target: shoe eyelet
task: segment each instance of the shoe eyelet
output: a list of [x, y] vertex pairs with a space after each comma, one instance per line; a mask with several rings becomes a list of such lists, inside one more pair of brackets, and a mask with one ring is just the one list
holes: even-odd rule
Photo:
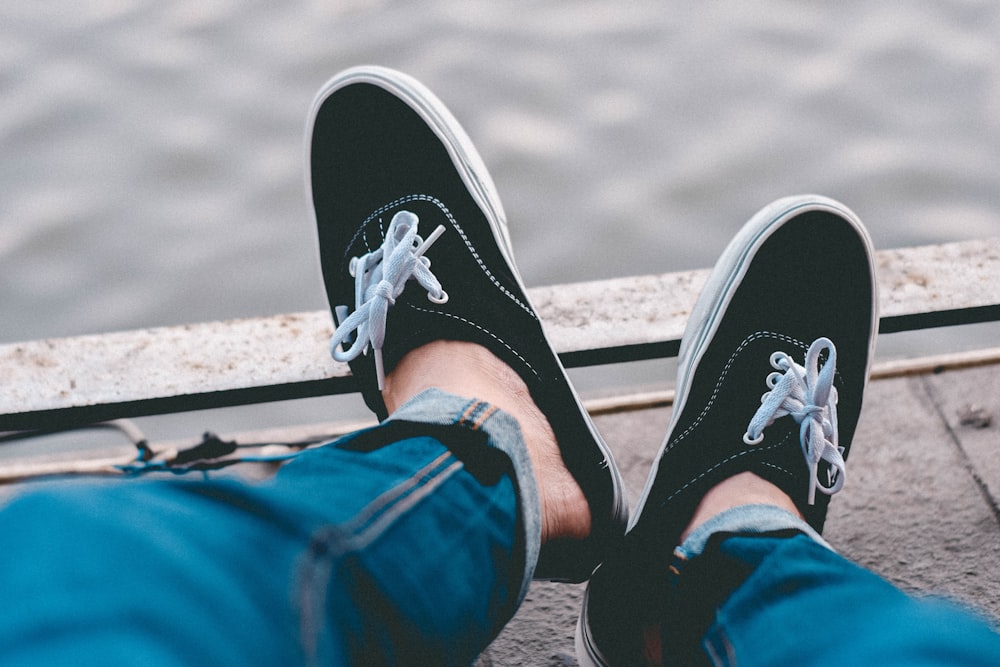
[[743, 436], [743, 442], [746, 444], [751, 446], [760, 444], [764, 439], [763, 432], [755, 438], [751, 437], [749, 431], [746, 431]]
[[357, 266], [358, 262], [358, 257], [351, 257], [349, 261], [348, 270], [350, 277], [356, 277]]
[[448, 302], [449, 298], [448, 294], [442, 289], [440, 297], [436, 297], [428, 291], [427, 297], [430, 302], [437, 304], [444, 304]]

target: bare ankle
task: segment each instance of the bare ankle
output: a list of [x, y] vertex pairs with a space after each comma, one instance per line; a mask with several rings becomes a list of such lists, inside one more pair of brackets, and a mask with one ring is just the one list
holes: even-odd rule
[[542, 541], [557, 537], [584, 538], [590, 533], [590, 508], [577, 482], [565, 467], [554, 433], [548, 421], [536, 405], [526, 385], [516, 372], [491, 352], [476, 344], [458, 341], [434, 341], [409, 352], [386, 377], [383, 399], [390, 414], [408, 400], [425, 389], [434, 388], [459, 396], [479, 399], [498, 407], [518, 422], [533, 468], [542, 506]]
[[713, 487], [705, 494], [680, 538], [682, 543], [692, 531], [709, 519], [726, 510], [743, 505], [758, 504], [773, 505], [789, 511], [802, 518], [801, 514], [792, 499], [777, 486], [751, 472], [743, 472], [726, 479]]

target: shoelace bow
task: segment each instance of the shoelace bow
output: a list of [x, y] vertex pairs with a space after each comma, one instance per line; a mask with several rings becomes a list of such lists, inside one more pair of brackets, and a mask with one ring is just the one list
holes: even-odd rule
[[410, 211], [400, 211], [392, 219], [386, 232], [382, 247], [350, 260], [349, 271], [355, 279], [355, 311], [345, 318], [340, 315], [349, 311], [345, 305], [336, 307], [339, 322], [330, 341], [331, 356], [342, 363], [352, 361], [371, 347], [374, 355], [378, 388], [384, 389], [384, 369], [382, 354], [388, 311], [404, 289], [408, 280], [414, 279], [427, 291], [429, 300], [436, 303], [444, 303], [449, 299], [439, 281], [430, 270], [430, 259], [422, 256], [446, 229], [441, 224], [424, 240], [417, 233], [418, 217]]
[[[771, 364], [777, 371], [768, 375], [767, 382], [771, 389], [761, 397], [762, 404], [750, 421], [743, 439], [749, 446], [763, 442], [763, 430], [779, 418], [790, 414], [800, 426], [800, 443], [809, 471], [809, 484], [808, 503], [814, 505], [816, 488], [829, 496], [837, 492], [843, 487], [846, 470], [842, 449], [838, 444], [837, 414], [836, 410], [837, 392], [833, 384], [836, 367], [836, 348], [828, 338], [819, 338], [811, 344], [806, 355], [804, 367], [795, 363], [790, 356], [782, 352], [775, 352], [771, 357]], [[820, 460], [828, 463], [828, 486], [819, 482], [818, 471]], [[819, 357], [825, 350], [829, 354], [823, 366], [819, 368]]]

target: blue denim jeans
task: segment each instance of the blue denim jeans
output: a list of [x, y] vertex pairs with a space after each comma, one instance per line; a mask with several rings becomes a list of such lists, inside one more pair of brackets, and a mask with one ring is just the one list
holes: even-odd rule
[[[526, 592], [540, 545], [540, 511], [537, 489], [517, 426], [511, 418], [487, 404], [429, 390], [414, 399], [383, 424], [297, 456], [266, 483], [250, 484], [233, 480], [145, 479], [51, 486], [24, 493], [0, 511], [0, 662], [4, 665], [110, 665], [470, 664], [512, 615]], [[727, 577], [735, 582], [696, 639], [699, 653], [720, 665], [1000, 664], [1000, 640], [982, 621], [945, 603], [909, 598], [878, 577], [840, 558], [800, 521], [772, 507], [744, 507], [716, 516], [678, 548], [673, 568], [700, 593]]]
[[783, 510], [767, 506], [743, 506], [715, 516], [691, 534], [675, 552], [673, 568], [677, 582], [688, 577], [683, 588], [696, 593], [685, 597], [694, 606], [721, 579], [735, 585], [723, 592], [695, 651], [710, 664], [752, 666], [793, 665], [820, 667], [844, 665], [914, 666], [931, 665], [1000, 665], [1000, 638], [983, 619], [944, 600], [909, 597], [881, 578], [841, 557], [805, 523]]
[[470, 664], [512, 616], [530, 581], [541, 538], [538, 492], [515, 420], [487, 404], [430, 390], [412, 400], [382, 425], [298, 455], [266, 483], [251, 484], [229, 479], [148, 479], [57, 485], [24, 493], [0, 511], [0, 662], [4, 665], [112, 665]]

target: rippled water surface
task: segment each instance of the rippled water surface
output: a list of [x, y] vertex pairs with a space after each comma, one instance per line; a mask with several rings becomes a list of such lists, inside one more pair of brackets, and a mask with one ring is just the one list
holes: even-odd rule
[[[735, 230], [759, 207], [780, 196], [809, 190], [837, 197], [859, 212], [880, 248], [1000, 235], [1000, 5], [991, 2], [829, 3], [708, 3], [433, 0], [429, 2], [105, 2], [8, 3], [0, 12], [0, 342], [325, 308], [302, 172], [304, 118], [314, 92], [338, 69], [369, 61], [403, 69], [430, 85], [462, 121], [493, 173], [510, 219], [519, 264], [529, 285], [709, 267]], [[948, 345], [993, 344], [980, 329], [943, 334]], [[888, 342], [889, 352], [904, 353], [925, 344]], [[618, 382], [611, 373], [586, 383]]]

